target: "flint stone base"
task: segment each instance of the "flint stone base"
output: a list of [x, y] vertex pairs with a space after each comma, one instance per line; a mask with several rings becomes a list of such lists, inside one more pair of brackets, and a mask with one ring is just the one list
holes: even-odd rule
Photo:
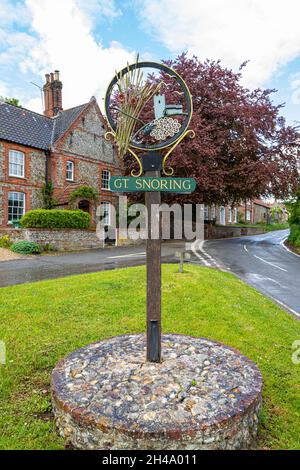
[[179, 335], [167, 334], [162, 337], [163, 361], [159, 364], [145, 362], [146, 344], [145, 335], [124, 335], [97, 342], [77, 350], [58, 363], [52, 373], [52, 398], [54, 414], [59, 432], [64, 438], [66, 444], [79, 449], [143, 449], [150, 450], [177, 449], [181, 450], [212, 449], [245, 449], [254, 447], [258, 424], [258, 416], [261, 403], [262, 379], [259, 369], [253, 362], [235, 350], [220, 343], [201, 338], [195, 338]]

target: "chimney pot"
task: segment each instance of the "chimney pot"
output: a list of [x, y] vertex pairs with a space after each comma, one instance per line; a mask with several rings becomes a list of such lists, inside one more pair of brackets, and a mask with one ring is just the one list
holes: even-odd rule
[[63, 110], [62, 105], [62, 83], [59, 79], [59, 71], [55, 69], [54, 73], [52, 72], [45, 75], [46, 79], [46, 83], [45, 83], [43, 88], [44, 94], [44, 99], [45, 107], [44, 114], [49, 117], [53, 117], [57, 115], [61, 111]]

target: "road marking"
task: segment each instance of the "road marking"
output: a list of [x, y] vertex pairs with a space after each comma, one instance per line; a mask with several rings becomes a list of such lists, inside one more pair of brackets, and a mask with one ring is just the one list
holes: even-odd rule
[[267, 277], [266, 279], [274, 283], [279, 286], [283, 289], [289, 289], [287, 288], [289, 287], [285, 286], [279, 282], [273, 279], [274, 278]]
[[254, 283], [265, 281], [269, 281], [276, 284], [277, 285], [283, 289], [288, 289], [288, 287], [275, 280], [272, 278], [263, 276], [263, 275], [255, 273], [247, 273], [246, 276], [247, 280], [249, 277], [251, 281]]
[[284, 242], [286, 241], [288, 237], [284, 238], [280, 243], [280, 244], [285, 250], [294, 255], [298, 257], [300, 257], [300, 255], [299, 255], [296, 253], [295, 253], [286, 246]]
[[[274, 267], [285, 272], [289, 272], [287, 270], [268, 261], [267, 261], [260, 257], [254, 254], [253, 256], [261, 261]], [[249, 252], [246, 245], [244, 243], [244, 249], [248, 254]]]
[[285, 272], [289, 272], [287, 270], [276, 265], [272, 263], [267, 261], [260, 257], [256, 255], [253, 255], [254, 257], [267, 264], [272, 266]]
[[274, 297], [270, 295], [269, 296], [279, 304], [285, 308], [285, 309], [289, 311], [294, 315], [300, 318], [300, 313], [299, 313], [284, 303]]
[[136, 256], [143, 255], [145, 256], [146, 254], [145, 252], [141, 252], [139, 253], [127, 254], [123, 255], [113, 256], [108, 257], [109, 259], [120, 258], [125, 258], [132, 257]]
[[212, 265], [214, 265], [219, 269], [221, 269], [220, 265], [216, 262], [216, 260], [203, 249], [204, 241], [205, 240], [196, 240], [195, 242], [190, 245], [190, 247], [195, 256], [208, 267], [212, 267]]

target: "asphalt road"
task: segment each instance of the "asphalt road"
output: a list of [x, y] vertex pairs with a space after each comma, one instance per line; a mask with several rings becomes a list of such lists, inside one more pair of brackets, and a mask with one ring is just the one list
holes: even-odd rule
[[[193, 244], [194, 248], [190, 262], [230, 271], [263, 293], [275, 300], [296, 317], [300, 319], [300, 257], [286, 250], [282, 242], [288, 235], [288, 230], [272, 232], [261, 235], [219, 240], [212, 240]], [[113, 247], [83, 252], [28, 257], [24, 259], [0, 262], [0, 287], [66, 276], [138, 265], [145, 263], [145, 245], [131, 247]], [[175, 252], [187, 248], [184, 242], [169, 242], [162, 245], [162, 261], [167, 262], [175, 262]]]
[[[17, 260], [6, 261], [0, 262], [0, 287], [49, 279], [84, 273], [94, 272], [143, 264], [145, 263], [145, 245], [140, 245], [131, 247], [110, 247], [93, 250], [72, 253], [32, 256]], [[175, 252], [185, 247], [184, 242], [171, 242], [162, 244], [162, 260], [165, 262], [170, 262], [175, 260]]]
[[221, 240], [211, 240], [199, 245], [194, 260], [200, 257], [199, 262], [203, 265], [203, 259], [207, 259], [210, 264], [233, 273], [260, 291], [278, 302], [287, 310], [300, 319], [300, 257], [288, 251], [283, 245], [283, 240], [288, 236], [289, 230], [277, 231], [255, 236], [244, 237]]

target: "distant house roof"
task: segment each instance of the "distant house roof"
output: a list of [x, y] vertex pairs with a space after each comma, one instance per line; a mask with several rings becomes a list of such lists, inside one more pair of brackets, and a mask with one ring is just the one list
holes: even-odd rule
[[50, 118], [26, 109], [9, 104], [0, 102], [0, 139], [5, 140], [40, 149], [46, 150], [61, 137], [64, 133], [78, 117], [83, 110], [87, 107], [88, 103], [63, 111], [53, 118]]
[[271, 204], [259, 199], [255, 199], [254, 198], [253, 203], [261, 206], [267, 208], [271, 208], [272, 204]]

